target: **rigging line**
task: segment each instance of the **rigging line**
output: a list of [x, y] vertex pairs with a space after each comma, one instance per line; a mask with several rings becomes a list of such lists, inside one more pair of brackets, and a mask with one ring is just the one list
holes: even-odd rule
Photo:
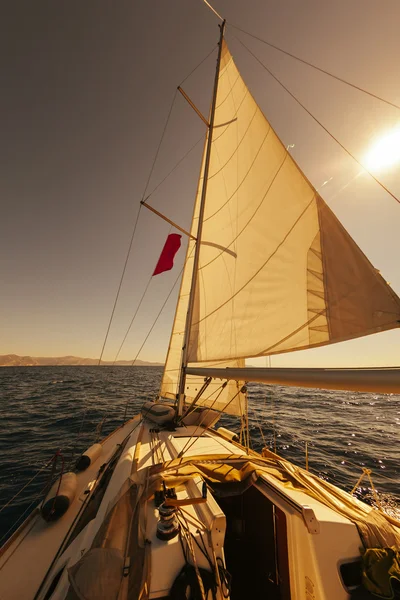
[[[177, 277], [174, 282], [172, 287], [166, 298], [157, 315], [152, 325], [145, 338], [136, 355], [131, 363], [131, 367], [135, 363], [141, 351], [146, 343], [160, 316], [172, 293], [182, 274], [185, 267], [187, 261], [186, 260]], [[130, 398], [128, 398], [125, 408], [124, 418], [123, 421], [125, 422], [128, 407]], [[191, 252], [187, 259], [187, 260], [191, 257], [192, 252]], [[192, 249], [193, 252], [194, 245]]]
[[[100, 366], [111, 326], [118, 301], [127, 266], [138, 222], [142, 205], [140, 203], [129, 245], [125, 261], [120, 280], [115, 299], [112, 311], [108, 325], [100, 357], [98, 363]], [[146, 194], [148, 187], [160, 150], [171, 115], [177, 94], [177, 89], [174, 94], [163, 130], [152, 165], [146, 183], [142, 197], [142, 201]]]
[[[197, 401], [195, 397], [196, 403], [194, 401], [192, 402], [184, 416], [185, 418], [187, 417], [195, 411], [197, 407], [196, 405], [198, 400], [200, 400], [202, 393], [197, 399]], [[211, 397], [212, 395], [216, 393], [223, 388], [224, 384], [222, 383], [219, 387], [214, 390], [212, 390], [208, 396], [202, 399], [203, 402], [207, 402]]]
[[258, 427], [261, 434], [262, 440], [265, 448], [266, 446], [267, 448], [267, 443], [257, 414], [255, 410], [254, 410], [252, 414], [256, 422]]
[[326, 70], [311, 63], [269, 42], [261, 38], [246, 31], [239, 27], [228, 22], [229, 26], [257, 40], [294, 59], [320, 72], [349, 86], [386, 104], [397, 109], [400, 109], [400, 106], [383, 98], [348, 81], [342, 78], [331, 73]]
[[117, 360], [123, 346], [130, 331], [136, 317], [141, 306], [147, 291], [149, 287], [153, 277], [153, 275], [152, 274], [148, 281], [144, 291], [137, 307], [129, 325], [124, 337], [113, 362], [113, 366], [114, 366]]
[[[375, 470], [374, 475], [377, 477], [381, 477], [393, 482], [398, 483], [398, 478], [391, 477], [384, 474], [380, 471]], [[361, 469], [366, 465], [358, 464], [344, 458], [345, 464], [344, 466], [350, 465], [358, 470], [361, 468]], [[375, 465], [370, 466], [371, 470], [376, 469], [377, 465], [373, 464]], [[333, 463], [331, 464], [335, 464], [337, 463]]]
[[[32, 501], [25, 510], [12, 525], [4, 534], [0, 539], [0, 544], [3, 544], [2, 543], [12, 531], [20, 523], [24, 516], [28, 513], [31, 508], [42, 494], [46, 488], [43, 488], [34, 498]], [[4, 567], [4, 562], [2, 566], [0, 566], [0, 570]]]
[[[212, 409], [214, 405], [217, 401], [225, 388], [228, 382], [223, 382], [217, 390], [220, 390], [216, 397], [208, 408], [204, 415], [200, 421], [200, 422], [196, 427], [185, 444], [182, 450], [178, 453], [178, 458], [182, 456], [194, 444], [198, 438], [196, 438], [190, 445], [191, 440], [195, 437], [195, 435], [205, 420], [207, 415]], [[204, 433], [206, 429], [202, 432]]]
[[192, 71], [181, 81], [180, 85], [181, 87], [193, 73], [207, 60], [216, 49], [218, 46], [218, 44], [212, 48], [212, 50], [196, 65], [198, 66], [194, 67]]
[[[213, 403], [208, 409], [207, 413], [206, 413], [201, 421], [183, 448], [178, 455], [178, 458], [184, 455], [184, 453], [189, 451], [190, 449], [196, 442], [200, 438], [196, 437], [190, 445], [190, 442], [195, 434], [204, 421], [207, 415], [210, 411], [221, 394], [223, 390], [222, 389]], [[221, 412], [225, 412], [228, 407], [237, 397], [241, 393], [245, 393], [246, 386], [242, 386], [232, 398], [225, 405]], [[203, 428], [202, 436], [212, 425], [211, 421], [207, 426]]]
[[139, 207], [130, 241], [123, 268], [113, 307], [109, 321], [103, 345], [98, 363], [99, 366], [101, 363], [110, 330], [111, 326], [114, 316], [115, 311], [118, 301], [128, 262], [130, 255], [137, 226], [142, 206], [140, 203]]
[[[52, 463], [54, 459], [54, 454], [51, 459], [43, 466], [36, 473], [11, 499], [4, 505], [0, 508], [0, 513], [12, 503], [13, 503], [16, 498], [36, 479], [36, 477]], [[47, 487], [47, 482], [46, 485]]]
[[181, 276], [184, 268], [184, 266], [183, 266], [174, 282], [172, 287], [166, 298], [157, 315], [154, 322], [153, 323], [140, 348], [131, 364], [132, 367], [133, 365], [140, 353], [152, 331], [158, 320], [173, 291]]
[[197, 146], [203, 139], [204, 141], [205, 134], [202, 134], [202, 135], [196, 142], [186, 153], [176, 164], [169, 172], [159, 183], [145, 198], [144, 201], [147, 202], [147, 201], [157, 190], [170, 176], [187, 157]]
[[154, 170], [158, 157], [164, 138], [170, 119], [175, 102], [178, 90], [176, 89], [174, 94], [164, 126], [160, 140], [157, 149], [150, 171], [142, 197], [142, 201], [144, 199]]
[[248, 48], [244, 42], [237, 37], [234, 36], [255, 59], [283, 88], [327, 134], [350, 156], [356, 163], [360, 165], [365, 172], [369, 174], [372, 179], [398, 203], [400, 204], [400, 200], [379, 180], [345, 147], [301, 102], [279, 79], [276, 75], [274, 75], [268, 67]]
[[275, 416], [275, 391], [273, 388], [271, 397], [272, 403], [272, 424], [273, 438], [274, 452], [276, 455], [277, 450], [276, 437]]

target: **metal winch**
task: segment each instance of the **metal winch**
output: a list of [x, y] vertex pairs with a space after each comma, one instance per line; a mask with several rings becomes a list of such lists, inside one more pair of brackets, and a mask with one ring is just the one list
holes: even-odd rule
[[174, 538], [179, 533], [180, 527], [177, 517], [177, 507], [169, 505], [169, 507], [165, 501], [169, 499], [176, 500], [177, 496], [175, 492], [175, 488], [167, 488], [164, 481], [163, 484], [163, 489], [155, 493], [155, 503], [158, 508], [159, 514], [159, 520], [157, 524], [157, 532], [156, 534], [158, 539], [166, 541]]
[[174, 538], [179, 533], [180, 527], [179, 522], [177, 518], [177, 507], [171, 506], [167, 506], [163, 503], [158, 507], [159, 513], [159, 520], [157, 524], [157, 532], [156, 534], [158, 539], [166, 541]]

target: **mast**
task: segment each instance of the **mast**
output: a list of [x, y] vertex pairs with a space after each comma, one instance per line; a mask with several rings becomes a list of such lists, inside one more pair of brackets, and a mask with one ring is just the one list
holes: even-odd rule
[[198, 228], [196, 236], [197, 240], [195, 248], [192, 277], [185, 328], [184, 338], [182, 350], [182, 358], [180, 375], [178, 393], [178, 415], [181, 416], [183, 411], [184, 393], [186, 377], [186, 372], [189, 337], [194, 305], [194, 301], [196, 289], [197, 275], [199, 260], [203, 222], [208, 176], [210, 161], [214, 121], [221, 59], [222, 51], [222, 45], [225, 27], [225, 19], [220, 26], [220, 35], [213, 94], [209, 124], [209, 128], [205, 159], [202, 191], [200, 204]]

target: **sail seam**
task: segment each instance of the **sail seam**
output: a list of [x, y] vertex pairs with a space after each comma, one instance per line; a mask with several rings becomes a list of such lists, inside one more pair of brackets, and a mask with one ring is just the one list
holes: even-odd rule
[[[297, 333], [312, 323], [325, 312], [329, 309], [325, 308], [324, 310], [318, 312], [313, 318], [309, 320], [290, 334], [280, 340], [276, 343], [254, 356], [262, 356], [269, 352], [269, 350], [278, 346]], [[400, 327], [400, 321], [396, 320], [377, 327], [377, 325], [365, 331], [364, 335], [393, 328], [390, 324], [397, 323], [397, 327]], [[330, 341], [329, 339], [321, 343], [303, 346], [299, 346], [296, 350], [323, 345], [327, 345]], [[358, 332], [347, 337], [341, 337], [339, 341], [344, 341], [360, 337]], [[340, 300], [349, 296], [357, 286], [355, 285], [346, 295], [341, 297]], [[275, 353], [281, 353], [292, 350], [280, 350]], [[338, 305], [338, 302], [332, 302], [332, 307]], [[329, 321], [327, 318], [327, 323], [329, 326]], [[387, 313], [392, 314], [396, 315], [396, 313]]]
[[245, 88], [245, 92], [242, 99], [237, 107], [235, 107], [235, 111], [231, 118], [226, 122], [220, 124], [214, 125], [214, 130], [217, 128], [226, 126], [225, 127], [225, 129], [221, 131], [221, 132], [218, 136], [213, 138], [213, 144], [219, 140], [226, 132], [230, 126], [234, 123], [237, 123], [237, 118], [239, 111], [247, 97], [249, 93], [249, 89]]
[[[253, 353], [235, 357], [238, 359], [242, 359], [257, 358], [270, 355], [287, 354], [285, 353], [293, 352], [293, 348], [276, 350], [276, 351], [270, 353], [270, 349], [275, 347], [284, 340], [281, 340], [280, 342], [258, 353], [254, 354]], [[393, 329], [397, 329], [400, 328], [400, 323], [396, 318], [396, 320], [388, 322], [380, 327], [379, 331], [381, 332]], [[328, 341], [320, 342], [308, 345], [299, 346], [294, 349], [297, 351], [330, 345], [329, 339]], [[348, 341], [359, 338], [361, 336], [357, 333], [341, 338], [340, 342]], [[377, 332], [376, 327], [365, 331], [363, 336], [366, 336]], [[214, 359], [220, 361], [232, 361], [232, 357], [228, 357], [224, 356], [219, 359]], [[197, 360], [196, 363], [208, 363], [207, 359], [203, 360]], [[310, 323], [305, 323], [303, 327], [307, 326]]]
[[[216, 111], [221, 107], [228, 98], [230, 95], [232, 90], [230, 90], [230, 91], [221, 102], [221, 103], [216, 106]], [[240, 75], [239, 73], [233, 85], [234, 88], [236, 84], [239, 80], [243, 80]], [[244, 86], [246, 87], [244, 83], [243, 81]]]
[[[227, 249], [236, 242], [252, 221], [259, 210], [263, 204], [266, 197], [270, 191], [278, 176], [288, 156], [288, 153], [286, 153], [283, 160], [268, 187], [266, 191], [259, 204], [250, 218], [245, 225], [237, 235], [225, 248]], [[199, 270], [204, 269], [207, 267], [220, 257], [223, 253], [221, 253], [200, 267]]]
[[315, 194], [313, 194], [313, 197], [297, 218], [291, 227], [288, 232], [267, 259], [261, 266], [243, 286], [230, 298], [228, 299], [210, 313], [195, 323], [192, 324], [197, 324], [201, 322], [205, 319], [209, 317], [213, 314], [217, 312], [244, 289], [262, 270], [274, 256], [282, 245], [293, 231], [303, 216], [310, 207], [315, 199]]
[[[287, 338], [285, 338], [279, 342], [257, 354], [253, 356], [254, 358], [267, 355], [264, 353], [273, 354], [281, 354], [293, 351], [292, 349], [283, 349], [272, 352], [268, 351], [274, 348]], [[328, 339], [327, 341], [321, 342], [315, 344], [307, 345], [296, 347], [296, 351], [304, 349], [319, 347], [330, 344]], [[389, 329], [393, 329], [393, 323], [397, 323], [396, 328], [400, 328], [400, 325], [396, 319], [395, 321], [389, 322], [384, 325], [380, 327], [380, 331], [384, 331]], [[358, 333], [341, 338], [340, 342], [341, 341], [347, 341], [358, 338], [360, 337]], [[364, 335], [369, 335], [377, 332], [376, 327], [370, 329], [365, 331]], [[306, 323], [303, 327], [307, 326], [310, 323]]]
[[208, 182], [212, 179], [222, 171], [229, 163], [232, 159], [237, 153], [239, 149], [239, 148], [245, 139], [248, 132], [255, 118], [259, 111], [259, 109], [257, 105], [256, 108], [252, 117], [240, 141], [235, 150], [225, 163], [220, 168], [220, 169], [208, 177]]
[[[300, 331], [312, 323], [320, 316], [325, 312], [327, 317], [327, 323], [329, 328], [329, 317], [328, 319], [329, 310], [328, 306], [332, 307], [337, 306], [338, 302], [349, 296], [357, 287], [356, 283], [351, 290], [350, 288], [346, 295], [342, 296], [339, 300], [330, 304], [328, 302], [326, 308], [318, 312], [316, 315], [294, 331], [257, 355], [258, 356], [262, 356], [269, 352], [273, 348], [275, 348]], [[375, 333], [378, 329], [378, 331], [382, 331], [388, 327], [384, 325], [377, 327], [375, 326], [366, 331], [364, 335], [368, 335], [368, 333]], [[355, 334], [345, 338], [340, 337], [340, 341], [346, 341], [344, 340], [360, 337], [359, 333], [355, 333]], [[296, 350], [300, 350], [302, 348], [314, 347], [316, 345], [307, 345], [300, 347], [296, 348]], [[331, 337], [324, 342], [317, 344], [317, 345], [326, 345], [331, 341]], [[400, 321], [397, 321], [398, 325], [396, 326], [399, 327], [400, 325]], [[275, 353], [280, 353], [283, 351], [279, 351]]]
[[256, 154], [248, 170], [244, 176], [240, 183], [231, 195], [221, 207], [211, 215], [207, 217], [204, 221], [205, 222], [209, 220], [219, 213], [230, 201], [237, 193], [243, 184], [247, 179], [267, 139], [272, 128], [270, 127], [258, 149]]

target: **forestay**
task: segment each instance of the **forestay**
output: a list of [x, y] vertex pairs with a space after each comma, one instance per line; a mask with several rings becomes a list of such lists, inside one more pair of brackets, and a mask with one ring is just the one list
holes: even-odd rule
[[[260, 110], [242, 79], [224, 41], [219, 81], [215, 119], [193, 320], [190, 333], [189, 362], [215, 363], [222, 360], [221, 366], [233, 366], [240, 359], [289, 351], [332, 343], [398, 327], [400, 322], [400, 300], [357, 246], [295, 163]], [[172, 372], [171, 364], [179, 364], [188, 293], [190, 265], [190, 258], [185, 271], [163, 385]], [[195, 212], [192, 231], [197, 231], [197, 221]], [[200, 179], [197, 206], [202, 183]]]

